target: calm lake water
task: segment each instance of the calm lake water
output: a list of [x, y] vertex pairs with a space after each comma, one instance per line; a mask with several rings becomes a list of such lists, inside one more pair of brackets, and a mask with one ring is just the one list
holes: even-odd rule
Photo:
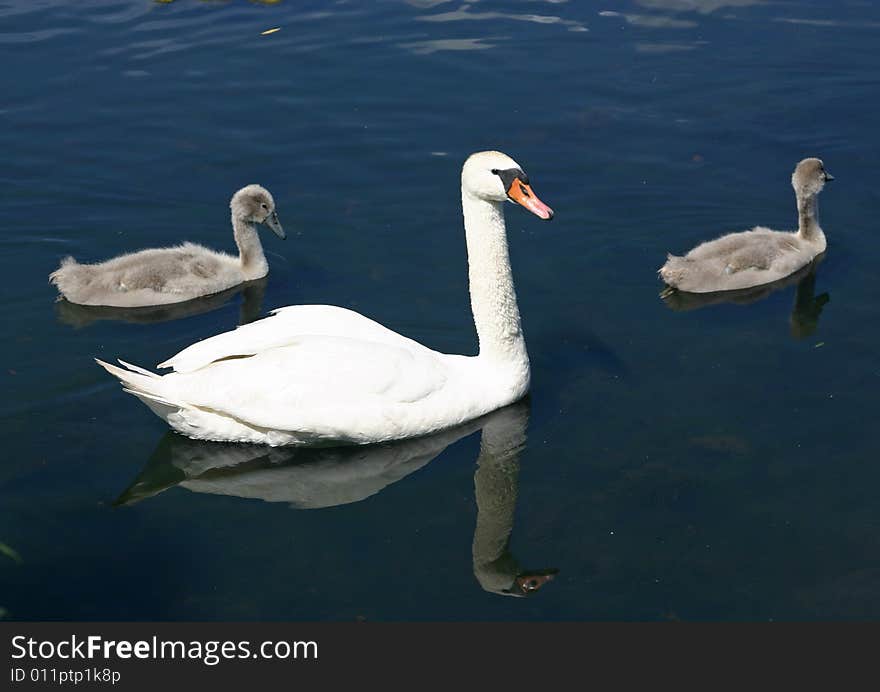
[[[0, 0], [0, 55], [5, 66], [0, 112], [3, 321], [0, 490], [0, 608], [12, 619], [143, 620], [641, 620], [844, 619], [880, 617], [880, 517], [876, 401], [880, 383], [877, 194], [880, 5], [864, 1], [761, 2], [754, 0], [521, 1], [250, 2]], [[191, 343], [290, 303], [326, 303], [352, 307], [439, 350], [472, 354], [477, 346], [469, 309], [459, 193], [460, 165], [470, 152], [498, 148], [518, 159], [557, 218], [549, 225], [510, 205], [507, 214], [514, 271], [533, 369], [530, 400], [439, 438], [379, 449], [309, 452], [195, 443], [175, 435], [92, 362], [95, 356], [152, 366]], [[86, 261], [186, 239], [232, 250], [227, 201], [236, 188], [253, 181], [271, 189], [289, 238], [262, 235], [272, 271], [264, 284], [175, 312], [130, 315], [58, 304], [46, 278], [66, 253]], [[745, 304], [666, 305], [655, 273], [666, 257], [715, 235], [760, 224], [789, 229], [797, 223], [790, 174], [799, 158], [816, 155], [836, 177], [820, 199], [829, 252], [814, 274]], [[544, 575], [559, 572], [528, 598], [505, 597], [518, 575]]]

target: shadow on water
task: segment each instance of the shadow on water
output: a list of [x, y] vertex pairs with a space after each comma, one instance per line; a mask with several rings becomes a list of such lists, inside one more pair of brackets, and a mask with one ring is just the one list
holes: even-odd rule
[[789, 319], [791, 335], [798, 339], [807, 337], [815, 332], [824, 306], [831, 300], [828, 292], [815, 296], [816, 269], [825, 257], [824, 252], [811, 263], [797, 272], [776, 282], [742, 290], [707, 293], [692, 293], [669, 289], [663, 291], [660, 296], [668, 308], [678, 312], [683, 312], [724, 303], [743, 305], [753, 304], [780, 290], [796, 285], [795, 299]]
[[319, 509], [360, 502], [427, 465], [449, 446], [481, 429], [481, 445], [474, 479], [477, 515], [472, 548], [474, 576], [486, 592], [519, 597], [534, 593], [555, 576], [557, 569], [524, 570], [509, 549], [518, 492], [519, 458], [525, 446], [529, 412], [529, 401], [522, 401], [468, 423], [430, 436], [377, 445], [310, 449], [204, 442], [192, 440], [171, 432], [166, 433], [137, 478], [119, 496], [113, 505], [130, 505], [156, 495], [176, 485], [195, 492], [287, 503], [295, 509]]
[[630, 367], [614, 347], [605, 341], [597, 334], [585, 326], [575, 323], [567, 325], [563, 328], [550, 331], [544, 336], [545, 343], [552, 344], [552, 349], [538, 350], [532, 357], [535, 363], [541, 363], [549, 366], [562, 381], [567, 380], [575, 369], [589, 368], [608, 375], [620, 378], [628, 377], [631, 373]]
[[132, 323], [150, 324], [176, 320], [206, 313], [221, 308], [235, 296], [241, 292], [242, 300], [240, 308], [239, 325], [244, 325], [257, 319], [260, 315], [268, 279], [267, 277], [244, 283], [222, 292], [178, 303], [139, 307], [88, 306], [72, 303], [62, 297], [56, 303], [56, 313], [60, 322], [78, 328], [86, 327], [98, 321], [120, 321]]

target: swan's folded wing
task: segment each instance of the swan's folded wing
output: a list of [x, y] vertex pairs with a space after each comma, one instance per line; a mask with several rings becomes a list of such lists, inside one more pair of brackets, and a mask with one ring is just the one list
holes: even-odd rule
[[348, 309], [324, 305], [300, 305], [284, 307], [276, 310], [268, 317], [195, 343], [159, 365], [158, 368], [173, 368], [175, 372], [192, 372], [220, 360], [254, 355], [291, 344], [299, 337], [305, 335], [335, 336], [372, 341], [376, 343], [397, 344], [421, 348], [417, 343], [390, 330], [376, 322]]
[[776, 267], [787, 273], [790, 269], [791, 260], [801, 254], [802, 248], [793, 234], [777, 232], [761, 229], [755, 229], [748, 237], [750, 242], [744, 243], [727, 256], [725, 269], [726, 273], [732, 273], [748, 270], [768, 271]]
[[253, 356], [220, 360], [195, 372], [176, 374], [163, 378], [169, 384], [168, 398], [182, 405], [210, 411], [259, 428], [306, 432], [320, 438], [335, 439], [351, 438], [350, 431], [362, 431], [365, 436], [394, 426], [398, 416], [408, 405], [426, 398], [442, 389], [447, 377], [447, 370], [441, 355], [425, 349], [338, 337], [304, 335], [293, 339], [288, 345], [264, 351]]

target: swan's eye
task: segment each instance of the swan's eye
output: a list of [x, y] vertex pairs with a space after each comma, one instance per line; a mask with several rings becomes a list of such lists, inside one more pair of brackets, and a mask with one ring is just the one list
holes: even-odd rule
[[494, 175], [498, 175], [500, 173], [499, 169], [491, 169], [491, 173]]

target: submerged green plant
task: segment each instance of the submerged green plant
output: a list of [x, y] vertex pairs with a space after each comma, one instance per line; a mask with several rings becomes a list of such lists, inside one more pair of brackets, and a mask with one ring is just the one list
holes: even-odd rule
[[0, 553], [6, 556], [10, 559], [19, 564], [22, 564], [22, 559], [18, 552], [8, 545], [0, 541]]
[[[22, 564], [23, 560], [17, 551], [8, 545], [0, 541], [0, 552], [7, 557], [18, 564]], [[0, 620], [4, 620], [9, 616], [9, 612], [6, 608], [0, 607]]]

